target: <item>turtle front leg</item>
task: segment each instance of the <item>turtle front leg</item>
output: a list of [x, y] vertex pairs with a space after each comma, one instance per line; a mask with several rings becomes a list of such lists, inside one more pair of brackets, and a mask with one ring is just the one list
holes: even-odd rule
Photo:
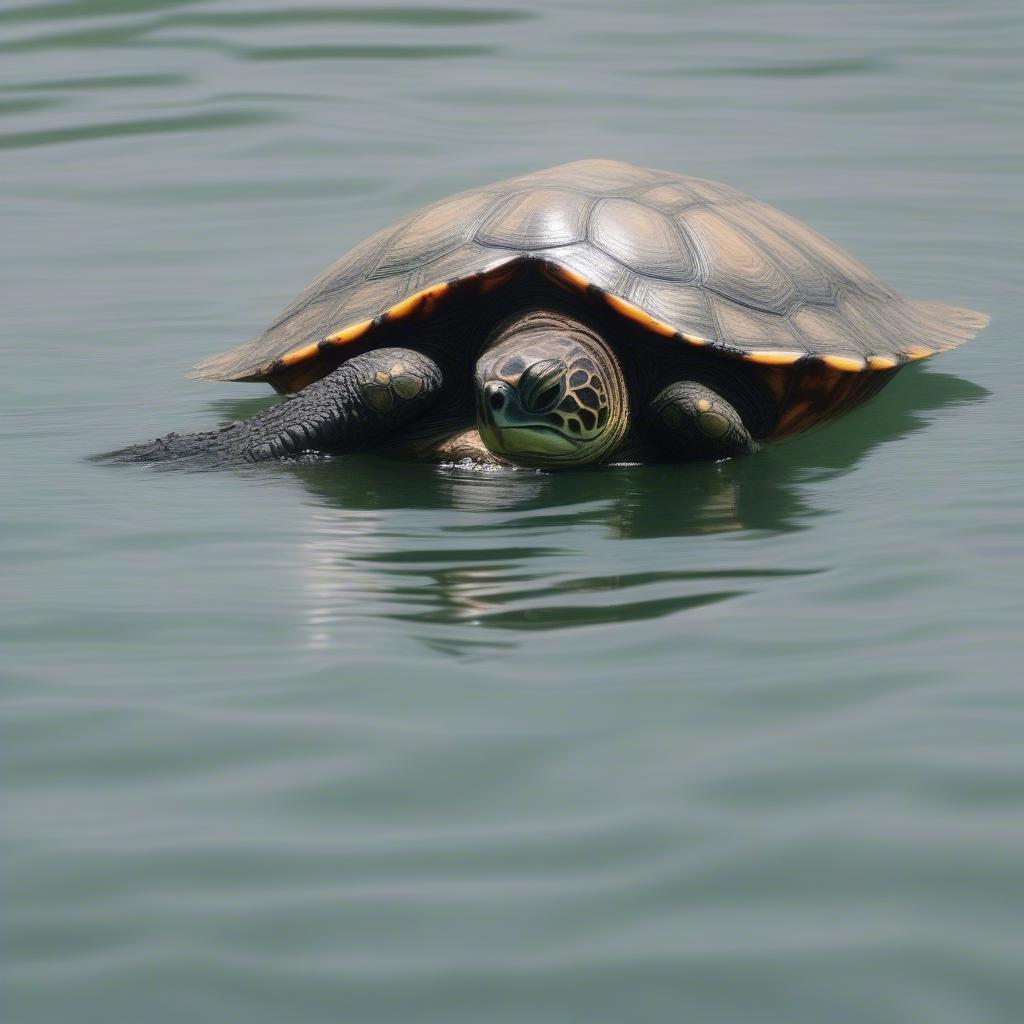
[[687, 460], [716, 460], [755, 452], [761, 447], [746, 425], [739, 409], [719, 393], [706, 385], [695, 381], [684, 380], [668, 385], [652, 399], [649, 406], [650, 420], [656, 437], [668, 452]]
[[233, 421], [213, 431], [184, 435], [172, 434], [112, 454], [116, 461], [145, 462], [191, 459], [222, 464], [266, 461], [305, 452], [343, 453], [364, 450], [395, 435], [399, 429], [424, 412], [437, 399], [442, 387], [442, 372], [433, 360], [419, 352], [401, 348], [384, 348], [357, 355], [292, 398], [246, 420]]

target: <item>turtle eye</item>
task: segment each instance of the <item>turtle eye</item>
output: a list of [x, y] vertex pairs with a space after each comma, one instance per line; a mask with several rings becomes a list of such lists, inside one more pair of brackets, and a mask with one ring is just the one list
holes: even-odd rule
[[555, 407], [563, 394], [567, 367], [560, 359], [546, 359], [531, 364], [523, 373], [518, 383], [520, 400], [524, 409], [534, 413], [546, 412]]

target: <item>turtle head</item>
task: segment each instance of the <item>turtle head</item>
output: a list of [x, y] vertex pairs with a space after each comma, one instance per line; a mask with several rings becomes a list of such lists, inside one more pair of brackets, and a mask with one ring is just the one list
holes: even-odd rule
[[560, 314], [539, 311], [500, 326], [476, 363], [475, 380], [478, 426], [483, 442], [492, 453], [512, 463], [543, 467], [578, 466], [607, 458], [622, 440], [628, 425], [628, 406], [625, 383], [619, 363], [608, 345], [587, 326]]

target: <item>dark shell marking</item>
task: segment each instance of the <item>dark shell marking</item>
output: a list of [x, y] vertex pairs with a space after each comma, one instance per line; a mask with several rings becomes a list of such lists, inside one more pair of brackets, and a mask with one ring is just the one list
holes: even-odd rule
[[[816, 367], [806, 417], [819, 420], [821, 396], [834, 406], [836, 378], [866, 371], [888, 371], [971, 339], [989, 320], [984, 314], [935, 302], [905, 299], [830, 241], [780, 211], [719, 183], [608, 161], [575, 162], [442, 199], [372, 236], [322, 273], [258, 339], [197, 364], [192, 376], [209, 379], [266, 380], [293, 390], [318, 377], [313, 366], [320, 352], [366, 338], [385, 321], [428, 318], [443, 302], [468, 301], [497, 287], [513, 287], [524, 262], [540, 262], [547, 277], [561, 286], [599, 298], [620, 314], [661, 336], [793, 374], [798, 367]], [[783, 422], [801, 420], [792, 406], [784, 410]]]

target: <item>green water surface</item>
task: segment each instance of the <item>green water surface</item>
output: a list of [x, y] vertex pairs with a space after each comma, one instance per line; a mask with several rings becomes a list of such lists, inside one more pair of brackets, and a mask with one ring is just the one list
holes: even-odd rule
[[[1, 1016], [5, 1024], [131, 1022], [587, 1024], [963, 1024], [1024, 1021], [1024, 470], [1022, 10], [1008, 0], [818, 3], [556, 0], [351, 5], [327, 0], [4, 0], [0, 5], [0, 172], [3, 394], [0, 416]], [[994, 320], [975, 343], [901, 374], [878, 399], [831, 426], [755, 457], [712, 466], [641, 467], [562, 475], [481, 472], [404, 464], [372, 456], [213, 473], [96, 465], [87, 456], [174, 429], [194, 430], [265, 406], [265, 388], [186, 381], [191, 363], [257, 333], [314, 274], [368, 233], [425, 202], [489, 180], [594, 155], [724, 180], [809, 221], [907, 294], [981, 308]]]

